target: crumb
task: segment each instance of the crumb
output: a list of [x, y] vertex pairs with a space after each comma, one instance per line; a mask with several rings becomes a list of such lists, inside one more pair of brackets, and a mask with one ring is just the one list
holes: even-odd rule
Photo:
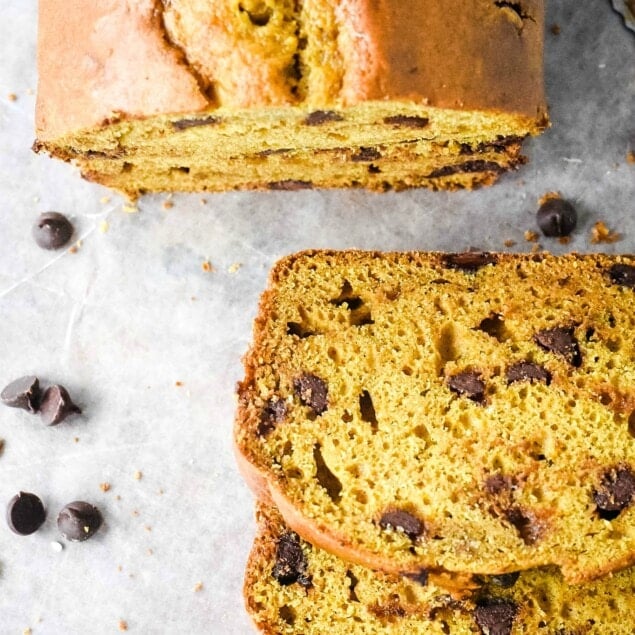
[[208, 261], [204, 261], [202, 264], [202, 270], [205, 272], [212, 272], [214, 269], [210, 262]]
[[152, 527], [148, 525], [145, 525], [144, 528], [147, 532], [151, 532], [152, 531]]
[[72, 254], [76, 254], [78, 252], [78, 248], [77, 245], [72, 245], [68, 250], [68, 252]]
[[193, 302], [197, 300], [197, 297], [195, 296], [191, 296], [191, 301], [193, 301]]
[[182, 381], [176, 381], [175, 384], [176, 387], [180, 387], [184, 385]]
[[79, 437], [74, 437], [74, 442], [77, 443], [81, 440], [80, 439]]
[[195, 593], [199, 592], [203, 590], [203, 583], [199, 581], [194, 586], [194, 591]]
[[164, 494], [164, 490], [163, 489], [159, 489], [158, 492], [159, 495], [163, 495]]
[[539, 252], [541, 249], [541, 245], [536, 242], [536, 243], [533, 244], [531, 248], [531, 253], [535, 254]]
[[127, 631], [128, 629], [128, 625], [126, 621], [124, 620], [119, 620], [118, 627], [120, 631]]
[[131, 513], [132, 516], [137, 517], [139, 516], [139, 511], [135, 509]]
[[10, 101], [15, 102], [18, 98], [17, 94], [13, 93], [9, 93], [6, 98]]
[[558, 242], [562, 245], [568, 245], [571, 241], [571, 237], [569, 236], [562, 236], [558, 238]]
[[105, 204], [109, 203], [111, 199], [109, 196], [102, 196], [104, 197], [100, 198], [100, 203]]
[[537, 233], [538, 232], [536, 232], [532, 230], [526, 230], [524, 233], [524, 237], [527, 242], [537, 243], [539, 237]]
[[550, 30], [553, 35], [559, 35], [561, 31], [561, 27], [557, 24], [555, 23], [551, 25]]
[[201, 198], [200, 200], [200, 204], [202, 205], [206, 205], [207, 204], [207, 200], [205, 198]]
[[562, 197], [560, 193], [561, 192], [551, 191], [553, 192], [548, 192], [543, 195], [538, 201], [538, 204], [541, 206], [545, 203], [550, 200], [557, 199], [561, 199]]
[[509, 248], [514, 246], [516, 245], [516, 241], [512, 239], [508, 239], [504, 241], [504, 246]]
[[118, 565], [117, 567], [117, 571], [119, 572], [122, 572], [123, 568], [122, 565]]
[[4, 449], [5, 442], [4, 439], [0, 439], [0, 455], [1, 455]]
[[111, 487], [110, 483], [106, 482], [104, 482], [99, 484], [99, 486], [102, 492], [108, 492], [111, 488]]
[[23, 635], [32, 635], [32, 629], [27, 627], [28, 628], [23, 629]]
[[56, 553], [60, 553], [63, 549], [63, 544], [57, 541], [52, 541], [50, 544], [51, 549]]
[[168, 210], [174, 207], [174, 205], [173, 201], [169, 200], [165, 200], [162, 204], [162, 208], [165, 210]]
[[154, 552], [153, 551], [150, 547], [148, 550], [147, 548], [147, 554], [149, 555], [153, 555]]
[[30, 95], [34, 95], [35, 93], [34, 89], [32, 88], [30, 88], [26, 90], [26, 94]]
[[627, 163], [631, 164], [635, 164], [635, 151], [632, 150], [628, 152], [626, 157]]
[[141, 480], [143, 476], [143, 473], [140, 471], [135, 471], [134, 475], [133, 475], [135, 480]]
[[122, 207], [123, 212], [131, 214], [138, 213], [139, 209], [134, 205], [125, 205], [125, 203]]
[[115, 499], [118, 501], [122, 500], [121, 499], [121, 496], [120, 495], [116, 495]]
[[229, 266], [228, 271], [231, 274], [235, 273], [242, 267], [242, 263], [233, 263], [233, 264]]
[[104, 220], [100, 222], [99, 227], [99, 231], [102, 233], [107, 233], [109, 229], [109, 223], [106, 221]]
[[604, 243], [613, 243], [618, 241], [622, 237], [618, 233], [610, 230], [603, 221], [597, 221], [594, 225], [591, 231], [591, 243], [595, 244]]

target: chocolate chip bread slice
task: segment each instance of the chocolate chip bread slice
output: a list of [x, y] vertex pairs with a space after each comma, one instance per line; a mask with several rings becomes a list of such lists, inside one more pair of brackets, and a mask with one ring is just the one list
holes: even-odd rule
[[546, 565], [558, 565], [568, 582], [583, 582], [635, 562], [635, 413], [635, 258], [600, 255], [554, 257], [546, 255], [329, 252], [315, 251], [287, 257], [274, 268], [255, 323], [255, 343], [245, 359], [246, 378], [240, 385], [235, 435], [240, 466], [258, 495], [274, 501], [291, 527], [309, 541], [351, 561], [387, 571], [418, 573], [422, 570], [494, 575]]
[[185, 191], [251, 188], [294, 190], [315, 187], [364, 187], [375, 190], [421, 186], [454, 189], [493, 183], [501, 173], [521, 165], [520, 144], [525, 136], [539, 134], [548, 123], [543, 84], [544, 0], [526, 0], [516, 3], [481, 0], [386, 0], [380, 3], [369, 0], [134, 0], [40, 0], [38, 59], [39, 77], [35, 149], [76, 164], [85, 177], [135, 196], [147, 191], [181, 190]]
[[631, 635], [635, 630], [635, 569], [629, 569], [612, 576], [580, 586], [568, 586], [555, 567], [480, 579], [482, 585], [471, 593], [458, 598], [433, 585], [423, 576], [411, 579], [393, 574], [378, 573], [357, 565], [351, 565], [300, 539], [296, 533], [288, 529], [274, 508], [257, 505], [259, 529], [247, 566], [244, 589], [247, 609], [258, 629], [269, 635], [321, 635], [328, 633], [347, 635], [385, 635], [443, 634], [462, 635], [480, 633], [486, 635], [548, 634]]

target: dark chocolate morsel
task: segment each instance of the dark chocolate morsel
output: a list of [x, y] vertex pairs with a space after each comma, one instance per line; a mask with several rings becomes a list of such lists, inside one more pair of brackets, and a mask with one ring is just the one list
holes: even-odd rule
[[429, 119], [425, 117], [410, 115], [395, 115], [391, 116], [388, 116], [383, 119], [384, 124], [393, 125], [419, 129], [427, 127], [429, 123]]
[[47, 212], [40, 215], [33, 228], [33, 236], [37, 245], [42, 248], [48, 250], [55, 250], [63, 247], [70, 241], [74, 230], [72, 225], [68, 219], [62, 214], [55, 212]]
[[360, 147], [358, 153], [351, 155], [351, 161], [356, 162], [371, 162], [375, 160], [380, 159], [382, 155], [376, 148], [368, 147]]
[[534, 545], [542, 536], [545, 527], [538, 521], [533, 513], [518, 506], [509, 509], [505, 512], [505, 516], [508, 522], [514, 526], [524, 543], [528, 545]]
[[298, 535], [291, 532], [282, 535], [278, 541], [276, 552], [276, 556], [275, 563], [272, 570], [272, 576], [283, 586], [288, 586], [296, 582], [306, 587], [311, 586], [311, 578], [307, 574], [308, 564], [302, 549]]
[[89, 539], [95, 534], [102, 524], [102, 516], [99, 510], [94, 506], [89, 503], [82, 501], [74, 501], [65, 506], [60, 512], [57, 519], [57, 525], [59, 530], [63, 537], [72, 542], [81, 542]]
[[25, 492], [21, 492], [12, 498], [8, 504], [7, 509], [6, 517], [9, 528], [15, 533], [19, 535], [29, 535], [35, 532], [44, 522], [46, 517], [46, 513], [42, 502], [39, 497], [34, 494]]
[[543, 367], [535, 363], [527, 361], [521, 361], [508, 366], [506, 373], [506, 377], [508, 384], [521, 381], [538, 382], [545, 382], [548, 386], [551, 381], [551, 374]]
[[215, 125], [221, 122], [220, 118], [212, 116], [208, 116], [203, 118], [187, 119], [177, 120], [172, 122], [173, 128], [180, 131], [190, 128], [194, 127], [207, 126]]
[[497, 163], [492, 161], [486, 161], [481, 159], [477, 159], [453, 165], [448, 165], [438, 168], [427, 174], [425, 178], [437, 178], [464, 173], [491, 172], [498, 173], [502, 172], [506, 169], [502, 167]]
[[442, 260], [442, 264], [446, 267], [452, 269], [456, 269], [471, 273], [476, 271], [480, 268], [490, 264], [496, 264], [497, 260], [496, 255], [486, 252], [465, 252], [461, 253], [452, 253], [443, 255]]
[[295, 392], [303, 405], [310, 407], [316, 415], [320, 415], [326, 411], [328, 407], [328, 388], [326, 382], [316, 375], [306, 373], [296, 378], [293, 383]]
[[508, 475], [497, 473], [488, 476], [485, 481], [484, 486], [486, 492], [491, 495], [496, 496], [503, 493], [513, 491], [517, 486], [514, 478]]
[[39, 408], [40, 392], [39, 381], [37, 377], [33, 376], [25, 376], [13, 381], [5, 387], [0, 395], [0, 399], [2, 403], [10, 407], [23, 409], [31, 413], [36, 413]]
[[379, 526], [383, 529], [391, 528], [402, 531], [412, 540], [416, 539], [424, 533], [424, 523], [412, 514], [403, 510], [395, 509], [386, 512], [382, 515], [379, 521]]
[[614, 264], [609, 270], [609, 276], [613, 283], [628, 287], [635, 290], [635, 266], [624, 264]]
[[557, 327], [555, 328], [542, 330], [535, 334], [534, 340], [539, 346], [548, 351], [556, 353], [562, 356], [571, 364], [575, 367], [580, 367], [582, 363], [582, 359], [580, 349], [577, 341], [574, 335], [574, 331], [573, 327]]
[[73, 403], [67, 391], [63, 386], [57, 385], [52, 385], [45, 391], [41, 401], [39, 411], [43, 421], [48, 426], [57, 425], [69, 416], [75, 414], [81, 414], [81, 409]]
[[334, 111], [317, 110], [310, 113], [304, 120], [304, 124], [310, 126], [315, 126], [330, 122], [342, 121], [344, 119], [342, 115]]
[[480, 378], [480, 374], [475, 371], [465, 371], [463, 372], [449, 376], [447, 380], [448, 387], [454, 392], [465, 397], [477, 402], [483, 401], [485, 389], [485, 384]]
[[513, 601], [502, 598], [482, 598], [477, 603], [474, 613], [475, 620], [484, 635], [511, 635], [513, 624], [518, 612], [518, 607]]
[[417, 583], [422, 586], [427, 586], [429, 579], [429, 573], [427, 569], [422, 569], [418, 572], [414, 573], [405, 573], [404, 577]]
[[613, 467], [603, 474], [599, 487], [593, 492], [593, 498], [598, 510], [600, 517], [611, 520], [617, 517], [621, 511], [630, 505], [633, 501], [635, 494], [635, 474], [629, 466]]
[[296, 191], [306, 189], [313, 189], [313, 184], [309, 181], [288, 179], [286, 180], [277, 181], [268, 183], [268, 189], [276, 191]]
[[262, 411], [257, 431], [258, 436], [265, 436], [275, 428], [277, 424], [283, 421], [286, 416], [287, 410], [285, 402], [279, 399], [275, 401], [270, 400]]
[[520, 572], [517, 571], [503, 574], [488, 576], [488, 581], [493, 585], [503, 588], [509, 588], [513, 587], [519, 578]]
[[576, 226], [577, 222], [577, 213], [574, 207], [566, 200], [559, 198], [549, 198], [540, 207], [537, 213], [536, 217], [538, 225], [543, 234], [548, 237], [558, 237], [569, 236]]

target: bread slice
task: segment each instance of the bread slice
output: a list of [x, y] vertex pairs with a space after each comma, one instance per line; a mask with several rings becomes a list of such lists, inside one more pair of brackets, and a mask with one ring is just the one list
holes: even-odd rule
[[523, 163], [520, 147], [523, 137], [540, 133], [548, 123], [543, 86], [543, 0], [525, 0], [521, 3], [451, 0], [375, 1], [367, 0], [272, 0], [261, 1], [157, 0], [40, 0], [38, 57], [39, 77], [35, 149], [77, 164], [85, 177], [134, 196], [147, 191], [258, 188], [277, 190], [355, 186], [378, 190], [418, 186], [456, 189], [491, 183], [502, 173]]
[[314, 251], [287, 257], [275, 265], [256, 320], [253, 347], [245, 358], [246, 377], [240, 385], [235, 435], [240, 466], [258, 495], [272, 500], [293, 529], [310, 541], [347, 560], [385, 571], [418, 573], [421, 569], [477, 574], [499, 574], [548, 565], [559, 565], [568, 583], [588, 580], [635, 563], [635, 355], [631, 337], [635, 323], [635, 258], [600, 255], [548, 255], [333, 252]]
[[555, 568], [482, 579], [482, 585], [471, 594], [458, 599], [421, 578], [417, 580], [375, 572], [357, 565], [351, 565], [304, 541], [285, 526], [279, 514], [274, 508], [258, 504], [257, 511], [259, 530], [247, 566], [244, 588], [247, 609], [259, 631], [271, 635], [323, 635], [327, 633], [347, 635], [365, 635], [468, 634], [507, 635], [549, 633], [632, 635], [635, 630], [635, 568], [582, 586], [568, 586]]

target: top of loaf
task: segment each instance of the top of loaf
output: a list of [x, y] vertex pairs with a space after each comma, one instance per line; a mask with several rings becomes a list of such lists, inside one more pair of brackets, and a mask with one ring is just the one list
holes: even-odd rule
[[36, 128], [41, 141], [116, 120], [164, 114], [229, 109], [293, 106], [310, 108], [351, 106], [365, 101], [394, 100], [444, 108], [513, 112], [522, 118], [544, 120], [546, 111], [542, 76], [543, 0], [529, 0], [513, 3], [484, 0], [413, 0], [407, 3], [399, 0], [245, 0], [241, 2], [198, 0], [41, 0], [38, 56], [39, 80]]

